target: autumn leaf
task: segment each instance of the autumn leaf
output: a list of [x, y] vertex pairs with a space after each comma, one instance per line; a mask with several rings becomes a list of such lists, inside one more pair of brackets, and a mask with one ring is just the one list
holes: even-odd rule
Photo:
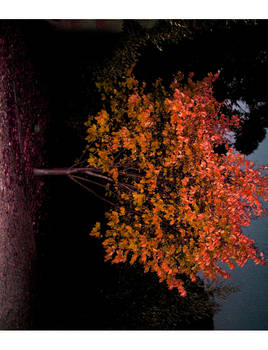
[[[179, 276], [184, 275], [192, 281], [196, 283], [196, 274], [201, 270], [205, 277], [215, 279], [219, 276], [230, 278], [229, 274], [218, 266], [218, 261], [233, 269], [236, 264], [243, 267], [250, 258], [255, 264], [265, 264], [262, 252], [259, 256], [253, 241], [242, 233], [241, 227], [250, 225], [252, 218], [264, 214], [260, 197], [268, 201], [268, 184], [267, 165], [259, 169], [231, 147], [227, 135], [234, 126], [239, 129], [240, 121], [237, 115], [229, 117], [222, 113], [223, 104], [218, 102], [213, 95], [212, 84], [218, 76], [211, 74], [201, 81], [194, 81], [192, 74], [188, 80], [188, 84], [181, 86], [178, 73], [169, 89], [163, 87], [159, 81], [151, 92], [145, 93], [144, 84], [138, 82], [134, 77], [131, 69], [125, 78], [96, 84], [103, 98], [103, 108], [86, 122], [88, 165], [95, 170], [96, 177], [102, 175], [108, 183], [106, 197], [112, 197], [114, 205], [106, 214], [107, 224], [101, 233], [100, 223], [96, 223], [90, 234], [101, 239], [105, 252], [105, 261], [110, 260], [114, 263], [127, 262], [131, 264], [137, 261], [144, 266], [144, 271], [156, 273], [160, 281], [166, 281], [169, 289], [176, 288], [181, 296], [185, 297], [187, 292]], [[220, 144], [226, 147], [226, 154], [219, 156], [213, 149]]]

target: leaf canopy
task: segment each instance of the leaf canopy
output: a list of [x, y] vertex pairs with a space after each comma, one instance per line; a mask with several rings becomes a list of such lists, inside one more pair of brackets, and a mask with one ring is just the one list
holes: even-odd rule
[[[264, 257], [254, 246], [254, 241], [243, 235], [241, 227], [250, 225], [252, 217], [262, 215], [264, 211], [261, 206], [260, 196], [268, 197], [268, 186], [267, 167], [259, 170], [241, 154], [234, 151], [227, 135], [232, 129], [240, 127], [241, 122], [237, 115], [227, 116], [221, 112], [223, 103], [217, 102], [213, 95], [212, 85], [218, 75], [209, 74], [204, 80], [195, 82], [191, 73], [187, 82], [183, 85], [181, 73], [177, 74], [169, 88], [165, 88], [159, 79], [154, 85], [152, 91], [146, 92], [146, 84], [137, 82], [130, 69], [127, 75], [119, 81], [107, 81], [98, 85], [103, 101], [103, 109], [95, 116], [90, 116], [85, 125], [87, 129], [87, 139], [88, 164], [100, 170], [112, 179], [107, 194], [115, 200], [116, 206], [106, 213], [107, 221], [101, 234], [100, 222], [90, 231], [92, 236], [101, 237], [106, 254], [105, 259], [116, 263], [129, 261], [131, 265], [137, 260], [144, 265], [145, 272], [150, 271], [157, 273], [161, 281], [166, 281], [169, 289], [177, 288], [181, 296], [187, 295], [180, 276], [185, 273], [192, 281], [196, 281], [195, 275], [201, 270], [206, 278], [217, 279], [217, 275], [229, 278], [229, 274], [218, 266], [219, 262], [225, 263], [233, 270], [235, 263], [242, 267], [250, 258], [257, 264], [264, 264]], [[220, 145], [225, 145], [226, 154], [217, 154], [214, 149]]]

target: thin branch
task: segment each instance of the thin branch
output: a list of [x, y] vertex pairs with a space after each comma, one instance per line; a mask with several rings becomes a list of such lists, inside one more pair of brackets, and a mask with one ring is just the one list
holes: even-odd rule
[[[133, 186], [121, 183], [119, 183], [119, 187], [120, 186], [127, 189], [127, 190], [134, 191], [135, 191], [136, 188]], [[128, 187], [130, 186], [134, 188], [132, 188]]]
[[[120, 150], [122, 151], [118, 151], [120, 152], [115, 156], [114, 161], [115, 164], [116, 162], [115, 161], [120, 155], [124, 153], [124, 149]], [[118, 165], [118, 162], [117, 163]]]
[[110, 178], [106, 176], [99, 174], [97, 174], [91, 171], [85, 170], [83, 172], [89, 175], [97, 177], [103, 178], [110, 182], [112, 182], [114, 181]]
[[126, 173], [123, 171], [119, 171], [119, 174], [125, 176], [127, 176], [135, 178], [142, 178], [142, 176], [137, 174]]
[[96, 193], [96, 192], [90, 189], [77, 180], [71, 175], [69, 173], [68, 177], [75, 182], [81, 186], [94, 195], [101, 200], [106, 202], [110, 204], [110, 205], [117, 206], [116, 204], [109, 201], [104, 198]]
[[87, 150], [89, 149], [85, 148], [82, 153], [78, 159], [77, 164], [76, 162], [69, 168], [71, 169], [78, 165], [83, 165], [81, 164], [87, 163], [87, 159], [86, 159], [82, 161], [82, 159], [87, 152]]
[[119, 184], [120, 186], [128, 189], [128, 190], [135, 191], [136, 190], [135, 186], [134, 186], [127, 184], [119, 182]]
[[128, 171], [128, 170], [132, 169], [136, 171], [137, 171], [137, 168], [135, 167], [130, 166], [132, 165], [124, 165], [126, 166], [122, 165], [123, 168], [125, 168], [124, 171]]
[[74, 163], [69, 169], [73, 169], [75, 166], [79, 166], [81, 168], [83, 164], [87, 164], [87, 160], [85, 160], [81, 161], [82, 157], [80, 157], [77, 162], [76, 160]]
[[84, 178], [80, 176], [76, 175], [71, 175], [74, 177], [78, 179], [80, 179], [93, 184], [100, 186], [104, 188], [106, 188], [106, 185], [102, 184], [99, 183], [92, 180], [90, 180], [86, 178]]
[[[79, 179], [84, 180], [90, 183], [94, 183], [92, 184], [98, 185], [106, 189], [106, 185], [101, 184], [91, 180], [75, 175], [72, 175], [72, 177]], [[110, 190], [111, 194], [112, 193], [116, 196], [115, 192]], [[124, 185], [123, 183], [122, 185]]]

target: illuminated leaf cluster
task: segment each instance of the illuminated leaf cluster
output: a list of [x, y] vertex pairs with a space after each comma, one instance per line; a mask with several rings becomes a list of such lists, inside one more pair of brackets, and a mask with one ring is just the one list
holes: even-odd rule
[[[212, 84], [218, 76], [210, 74], [202, 82], [194, 82], [190, 74], [187, 84], [183, 84], [179, 73], [167, 91], [158, 79], [151, 92], [145, 93], [146, 84], [140, 84], [133, 76], [130, 70], [128, 75], [120, 81], [106, 83], [97, 87], [102, 91], [103, 109], [95, 116], [90, 116], [87, 123], [88, 165], [97, 169], [111, 179], [107, 186], [107, 194], [115, 200], [115, 206], [106, 213], [107, 222], [102, 233], [98, 222], [90, 234], [102, 239], [106, 254], [106, 259], [116, 263], [128, 261], [132, 264], [137, 260], [144, 265], [144, 271], [156, 272], [161, 282], [165, 281], [170, 289], [177, 288], [181, 296], [187, 295], [179, 275], [185, 274], [195, 281], [197, 272], [202, 271], [206, 278], [217, 279], [217, 275], [229, 278], [229, 274], [218, 266], [219, 261], [225, 263], [233, 270], [235, 262], [242, 267], [250, 258], [257, 264], [264, 264], [263, 253], [259, 256], [252, 240], [242, 234], [241, 226], [249, 226], [252, 218], [263, 213], [259, 196], [264, 196], [268, 201], [268, 178], [264, 172], [268, 168], [258, 169], [241, 154], [235, 152], [228, 140], [228, 132], [233, 128], [239, 128], [240, 122], [236, 114], [231, 117], [222, 114], [222, 105], [213, 97]], [[217, 154], [214, 150], [217, 145], [225, 145], [226, 154]]]

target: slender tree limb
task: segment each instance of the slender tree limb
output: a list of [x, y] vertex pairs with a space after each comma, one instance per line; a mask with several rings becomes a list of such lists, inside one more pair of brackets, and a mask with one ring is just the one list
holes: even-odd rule
[[123, 171], [119, 171], [119, 174], [124, 176], [136, 178], [142, 178], [142, 176], [137, 174], [127, 173]]
[[105, 179], [110, 182], [112, 182], [114, 181], [110, 178], [106, 176], [99, 174], [97, 174], [91, 171], [86, 171], [88, 170], [84, 171], [83, 172], [89, 175]]
[[119, 182], [119, 185], [122, 187], [128, 189], [126, 190], [135, 191], [136, 190], [135, 186], [134, 186], [127, 184], [126, 184]]
[[106, 202], [110, 204], [110, 205], [117, 206], [115, 203], [113, 203], [99, 195], [94, 191], [90, 189], [86, 186], [81, 183], [80, 181], [76, 180], [73, 176], [69, 174], [68, 177], [75, 182], [84, 188], [95, 196], [101, 200]]
[[71, 175], [74, 177], [78, 179], [80, 179], [93, 184], [97, 185], [101, 187], [106, 188], [106, 185], [102, 184], [99, 183], [92, 180], [90, 180], [86, 178], [76, 175]]

